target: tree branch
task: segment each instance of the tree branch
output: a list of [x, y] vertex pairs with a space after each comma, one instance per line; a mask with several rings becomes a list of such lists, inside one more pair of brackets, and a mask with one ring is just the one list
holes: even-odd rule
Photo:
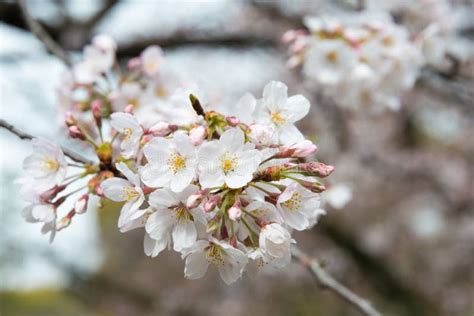
[[[18, 129], [6, 121], [2, 119], [0, 119], [0, 127], [1, 127], [9, 131], [23, 140], [30, 140], [36, 137], [33, 136]], [[68, 149], [67, 148], [61, 147], [62, 150], [66, 156], [75, 161], [81, 163], [90, 165], [94, 165], [95, 163]]]
[[34, 19], [30, 14], [27, 7], [25, 0], [18, 0], [18, 3], [22, 12], [22, 14], [28, 26], [31, 31], [44, 45], [49, 52], [57, 57], [63, 61], [66, 65], [70, 66], [71, 62], [67, 54], [58, 43], [56, 43], [53, 39], [44, 29], [39, 22]]
[[332, 291], [347, 302], [355, 307], [363, 314], [369, 316], [380, 316], [383, 315], [371, 306], [370, 302], [360, 297], [334, 279], [330, 274], [325, 271], [317, 260], [317, 259], [310, 257], [301, 250], [295, 246], [292, 246], [291, 251], [294, 258], [295, 258], [312, 273], [321, 287]]

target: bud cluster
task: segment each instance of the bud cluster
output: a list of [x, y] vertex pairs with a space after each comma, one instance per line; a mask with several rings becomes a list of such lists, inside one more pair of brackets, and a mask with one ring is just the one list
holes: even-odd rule
[[358, 13], [360, 15], [336, 17], [307, 17], [304, 22], [309, 31], [304, 30], [288, 31], [283, 37], [283, 41], [288, 44], [291, 56], [287, 63], [291, 67], [302, 65], [302, 70], [308, 82], [315, 87], [334, 98], [340, 106], [359, 109], [379, 110], [385, 108], [396, 110], [400, 109], [400, 97], [413, 86], [423, 62], [420, 46], [412, 40], [409, 33], [401, 26], [395, 24], [389, 16], [384, 14]]

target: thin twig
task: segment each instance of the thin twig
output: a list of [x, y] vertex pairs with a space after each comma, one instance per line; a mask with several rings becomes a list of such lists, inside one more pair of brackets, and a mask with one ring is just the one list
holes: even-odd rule
[[18, 0], [18, 3], [22, 12], [22, 14], [29, 28], [35, 35], [44, 45], [49, 52], [57, 57], [63, 61], [66, 65], [70, 66], [71, 62], [67, 54], [58, 43], [56, 43], [53, 39], [45, 30], [38, 21], [33, 18], [29, 12], [25, 0]]
[[295, 258], [312, 273], [321, 287], [330, 290], [359, 310], [363, 314], [369, 316], [380, 316], [383, 315], [371, 306], [370, 302], [362, 298], [334, 279], [329, 273], [325, 271], [317, 260], [317, 259], [310, 257], [301, 250], [293, 245], [291, 251], [294, 258]]
[[[33, 136], [18, 129], [9, 123], [2, 119], [0, 119], [0, 127], [1, 127], [9, 131], [19, 137], [20, 139], [25, 140], [30, 140], [36, 137]], [[95, 163], [68, 149], [63, 147], [61, 147], [62, 150], [66, 156], [75, 161], [81, 163], [90, 165], [94, 165]]]

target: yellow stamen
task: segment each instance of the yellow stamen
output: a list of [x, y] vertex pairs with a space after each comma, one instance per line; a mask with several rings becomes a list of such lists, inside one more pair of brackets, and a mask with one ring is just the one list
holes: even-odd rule
[[170, 155], [167, 161], [167, 164], [172, 171], [176, 174], [179, 171], [185, 168], [186, 164], [186, 162], [184, 158], [179, 154], [178, 153], [174, 153]]
[[130, 128], [124, 128], [123, 133], [125, 135], [124, 139], [127, 140], [129, 140], [133, 132], [134, 131]]
[[222, 155], [220, 159], [221, 167], [225, 174], [226, 174], [236, 169], [238, 165], [238, 157], [234, 154], [232, 154], [227, 152], [223, 155]]
[[393, 38], [394, 37], [389, 36], [385, 36], [382, 40], [382, 44], [387, 47], [393, 46], [395, 42]]
[[277, 125], [281, 125], [285, 123], [285, 119], [282, 116], [280, 112], [272, 112], [271, 115], [271, 120]]
[[123, 199], [129, 202], [134, 200], [138, 198], [140, 194], [134, 188], [130, 187], [126, 187], [124, 188], [123, 189]]
[[326, 54], [326, 58], [328, 61], [329, 62], [335, 64], [338, 60], [338, 55], [336, 51], [331, 51]]
[[58, 170], [60, 166], [58, 161], [55, 159], [45, 158], [44, 161], [44, 168], [49, 171], [56, 171]]
[[289, 200], [286, 201], [282, 203], [283, 205], [284, 206], [291, 211], [298, 211], [301, 207], [302, 201], [302, 197], [300, 193], [296, 192], [294, 192]]
[[207, 250], [207, 260], [215, 265], [224, 265], [223, 250], [218, 246], [214, 244], [211, 244]]

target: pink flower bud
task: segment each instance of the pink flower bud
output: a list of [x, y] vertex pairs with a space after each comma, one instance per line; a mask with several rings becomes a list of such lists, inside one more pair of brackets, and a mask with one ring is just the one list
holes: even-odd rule
[[131, 114], [133, 114], [134, 109], [134, 105], [133, 104], [129, 104], [124, 108], [123, 112]]
[[205, 202], [203, 207], [205, 212], [209, 212], [213, 210], [216, 206], [218, 204], [221, 202], [221, 196], [219, 195], [213, 195]]
[[228, 116], [230, 117], [226, 117], [226, 120], [229, 125], [233, 127], [237, 126], [240, 122], [240, 120], [234, 116]]
[[291, 152], [292, 150], [291, 157], [296, 157], [301, 158], [306, 157], [311, 154], [317, 151], [317, 146], [312, 143], [312, 142], [308, 140], [304, 140], [304, 141], [299, 142], [290, 146], [282, 148], [282, 151], [286, 151]]
[[242, 211], [240, 206], [238, 202], [237, 202], [228, 210], [228, 214], [230, 219], [235, 221], [239, 219], [240, 219], [241, 215], [242, 215]]
[[298, 37], [290, 47], [290, 51], [294, 54], [297, 54], [301, 52], [307, 47], [309, 43], [307, 38], [305, 37]]
[[80, 214], [82, 214], [86, 212], [87, 211], [87, 207], [89, 196], [88, 194], [84, 194], [80, 199], [76, 201], [74, 205], [74, 209], [75, 213]]
[[86, 137], [82, 132], [77, 125], [74, 125], [69, 127], [69, 136], [72, 138], [76, 139], [85, 140], [86, 138]]
[[187, 200], [186, 207], [189, 209], [196, 208], [202, 201], [205, 195], [208, 194], [209, 190], [208, 189], [204, 189], [204, 190], [199, 191], [189, 196]]
[[316, 176], [322, 178], [329, 176], [335, 169], [333, 166], [318, 162], [312, 161], [313, 162], [304, 163], [299, 165], [298, 168], [302, 171], [308, 172], [310, 174], [308, 175]]
[[301, 64], [302, 60], [300, 56], [296, 55], [291, 57], [290, 57], [286, 63], [286, 66], [291, 69], [295, 68], [296, 67]]
[[171, 125], [165, 122], [158, 122], [148, 129], [148, 132], [154, 135], [154, 136], [158, 136], [161, 137], [169, 135], [171, 132], [175, 131], [177, 127], [175, 125]]
[[91, 103], [91, 107], [93, 115], [95, 119], [100, 119], [102, 116], [102, 104], [101, 100], [97, 99]]
[[202, 126], [197, 126], [199, 127], [192, 128], [189, 133], [189, 134], [192, 144], [196, 146], [201, 144], [204, 140], [206, 136], [206, 129]]

